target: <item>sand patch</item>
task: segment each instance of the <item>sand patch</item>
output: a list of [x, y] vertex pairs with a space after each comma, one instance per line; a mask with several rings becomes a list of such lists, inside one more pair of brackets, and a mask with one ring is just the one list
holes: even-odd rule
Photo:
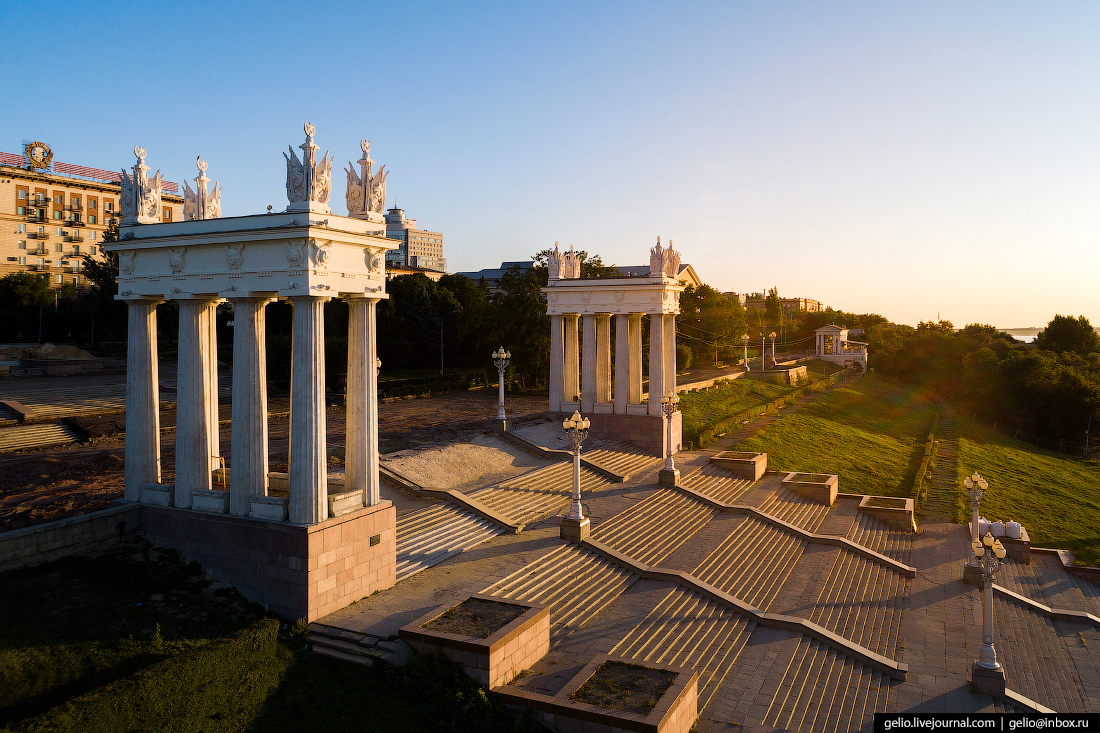
[[422, 486], [430, 488], [467, 490], [493, 484], [551, 463], [547, 460], [535, 457], [491, 435], [478, 435], [468, 442], [458, 443], [418, 450], [412, 449], [384, 455], [381, 459], [382, 464]]

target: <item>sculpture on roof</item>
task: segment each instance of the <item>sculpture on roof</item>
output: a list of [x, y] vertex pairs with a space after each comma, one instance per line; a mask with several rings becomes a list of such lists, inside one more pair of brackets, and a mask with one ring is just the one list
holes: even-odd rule
[[142, 147], [137, 146], [133, 149], [138, 162], [132, 168], [133, 174], [131, 178], [123, 169], [121, 179], [120, 205], [122, 217], [122, 224], [149, 223], [157, 223], [161, 205], [162, 176], [159, 170], [151, 181], [148, 176], [149, 167], [145, 165], [146, 150]]
[[386, 179], [388, 175], [384, 164], [377, 172], [373, 171], [374, 162], [369, 155], [371, 146], [369, 141], [361, 140], [363, 155], [359, 160], [361, 175], [357, 175], [351, 162], [345, 170], [347, 177], [347, 190], [346, 199], [349, 217], [381, 221], [386, 201]]
[[328, 150], [320, 162], [316, 161], [315, 154], [319, 148], [313, 141], [315, 127], [307, 121], [304, 126], [307, 141], [298, 147], [304, 151], [301, 162], [291, 146], [289, 157], [284, 153], [287, 165], [287, 177], [286, 186], [289, 203], [288, 211], [315, 211], [326, 213], [331, 211], [328, 202], [331, 191], [331, 162], [328, 158]]
[[208, 193], [207, 184], [210, 179], [206, 175], [207, 163], [198, 156], [196, 164], [200, 174], [194, 179], [196, 183], [196, 188], [193, 192], [185, 179], [184, 184], [184, 219], [199, 220], [220, 218], [220, 185], [217, 181], [212, 191]]
[[651, 249], [649, 277], [669, 277], [674, 279], [678, 276], [680, 268], [680, 254], [673, 249], [671, 240], [666, 248], [662, 248], [659, 236], [656, 246]]
[[580, 277], [580, 258], [571, 245], [569, 252], [564, 253], [559, 250], [559, 242], [555, 242], [555, 250], [548, 255], [548, 280], [569, 279], [575, 279]]

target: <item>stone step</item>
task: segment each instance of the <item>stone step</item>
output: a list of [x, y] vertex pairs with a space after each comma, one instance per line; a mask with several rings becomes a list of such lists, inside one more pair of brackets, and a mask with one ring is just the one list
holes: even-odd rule
[[592, 534], [592, 538], [645, 564], [656, 565], [706, 525], [718, 512], [708, 505], [682, 493], [669, 489], [659, 489], [636, 504], [600, 525]]
[[[491, 509], [507, 517], [513, 522], [518, 524], [531, 525], [547, 517], [560, 513], [562, 509], [570, 504], [570, 494], [564, 492], [528, 491], [490, 487], [472, 492], [470, 496]], [[582, 481], [582, 495], [587, 495], [587, 490]]]
[[592, 552], [568, 543], [557, 548], [483, 590], [484, 594], [539, 603], [550, 607], [551, 619], [551, 649], [588, 622], [632, 584], [638, 580], [638, 576], [613, 564]]
[[647, 470], [655, 469], [661, 462], [661, 458], [647, 453], [633, 444], [625, 441], [619, 441], [585, 453], [584, 457], [589, 460], [627, 478]]
[[724, 468], [709, 463], [680, 478], [679, 484], [708, 496], [722, 503], [729, 504], [737, 503], [741, 496], [753, 486], [754, 482], [738, 475]]
[[854, 731], [871, 729], [874, 713], [886, 711], [886, 694], [881, 694], [890, 683], [878, 671], [870, 669], [810, 637], [804, 635], [797, 646], [781, 683], [773, 696], [762, 723], [792, 731]]
[[762, 610], [767, 609], [804, 550], [805, 542], [789, 532], [751, 516], [745, 518], [736, 532], [732, 533], [706, 558], [691, 572], [699, 579]]
[[908, 564], [911, 554], [913, 538], [912, 534], [895, 528], [876, 518], [866, 514], [860, 514], [858, 519], [849, 532], [847, 538], [868, 548], [899, 561]]
[[311, 649], [314, 653], [352, 663], [367, 666], [373, 666], [375, 659], [369, 656], [350, 653], [329, 647], [316, 645]]
[[399, 581], [479, 544], [486, 540], [504, 533], [504, 529], [498, 525], [449, 503], [444, 503], [402, 516], [397, 524], [397, 567], [396, 576]]
[[683, 588], [673, 588], [639, 625], [630, 631], [612, 650], [611, 654], [653, 663], [693, 668], [699, 673], [698, 688], [699, 700], [698, 709], [703, 710], [737, 661], [756, 625], [724, 607], [705, 599], [699, 594]]
[[25, 449], [60, 445], [76, 443], [82, 440], [81, 436], [65, 422], [53, 422], [22, 425], [0, 428], [0, 453], [6, 453]]
[[829, 506], [808, 501], [789, 489], [781, 488], [760, 504], [758, 508], [762, 511], [777, 518], [811, 532], [816, 532], [817, 527], [825, 517], [829, 510]]

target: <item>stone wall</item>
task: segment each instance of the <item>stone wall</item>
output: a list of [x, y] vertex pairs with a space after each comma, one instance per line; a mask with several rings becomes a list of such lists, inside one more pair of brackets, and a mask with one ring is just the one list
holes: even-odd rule
[[88, 551], [90, 544], [116, 542], [122, 535], [139, 529], [141, 508], [138, 504], [119, 503], [107, 509], [0, 534], [0, 571], [36, 564], [68, 555]]
[[288, 620], [304, 617], [310, 622], [375, 592], [394, 586], [396, 567], [396, 512], [391, 502], [387, 501], [316, 525], [298, 525], [167, 507], [143, 507], [143, 532], [156, 544], [177, 550], [185, 559], [200, 562], [205, 572], [217, 580], [234, 586], [249, 600], [266, 605], [273, 612]]

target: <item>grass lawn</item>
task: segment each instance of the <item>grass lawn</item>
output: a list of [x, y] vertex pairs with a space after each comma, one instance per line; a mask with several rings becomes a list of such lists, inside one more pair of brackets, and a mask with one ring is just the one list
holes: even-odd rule
[[735, 450], [768, 452], [768, 469], [835, 474], [839, 476], [839, 491], [849, 493], [900, 496], [909, 496], [923, 453], [924, 444], [935, 413], [935, 406], [922, 391], [869, 373], [854, 382], [837, 388], [794, 413], [783, 417], [736, 446]]
[[278, 624], [232, 589], [210, 582], [197, 566], [138, 542], [121, 545], [96, 557], [72, 557], [0, 575], [0, 732], [69, 731], [76, 733], [138, 729], [146, 733], [202, 733], [342, 731], [546, 731], [530, 717], [488, 699], [481, 687], [446, 658], [416, 657], [405, 668], [365, 667], [322, 657], [304, 650], [305, 638], [285, 628], [282, 641], [276, 639]]
[[693, 435], [713, 425], [728, 416], [754, 406], [769, 402], [792, 392], [794, 388], [784, 385], [742, 378], [726, 382], [715, 388], [703, 391], [683, 393], [680, 397], [680, 407], [683, 417], [683, 429], [685, 433]]
[[[1033, 546], [1073, 550], [1079, 564], [1100, 565], [1100, 463], [1095, 459], [1084, 460], [1048, 451], [961, 419], [956, 424], [959, 442], [958, 459], [960, 478], [977, 470], [991, 485], [983, 501], [982, 512], [990, 520], [1019, 521], [1026, 528]], [[969, 520], [969, 505], [960, 487], [959, 496], [960, 514]]]

